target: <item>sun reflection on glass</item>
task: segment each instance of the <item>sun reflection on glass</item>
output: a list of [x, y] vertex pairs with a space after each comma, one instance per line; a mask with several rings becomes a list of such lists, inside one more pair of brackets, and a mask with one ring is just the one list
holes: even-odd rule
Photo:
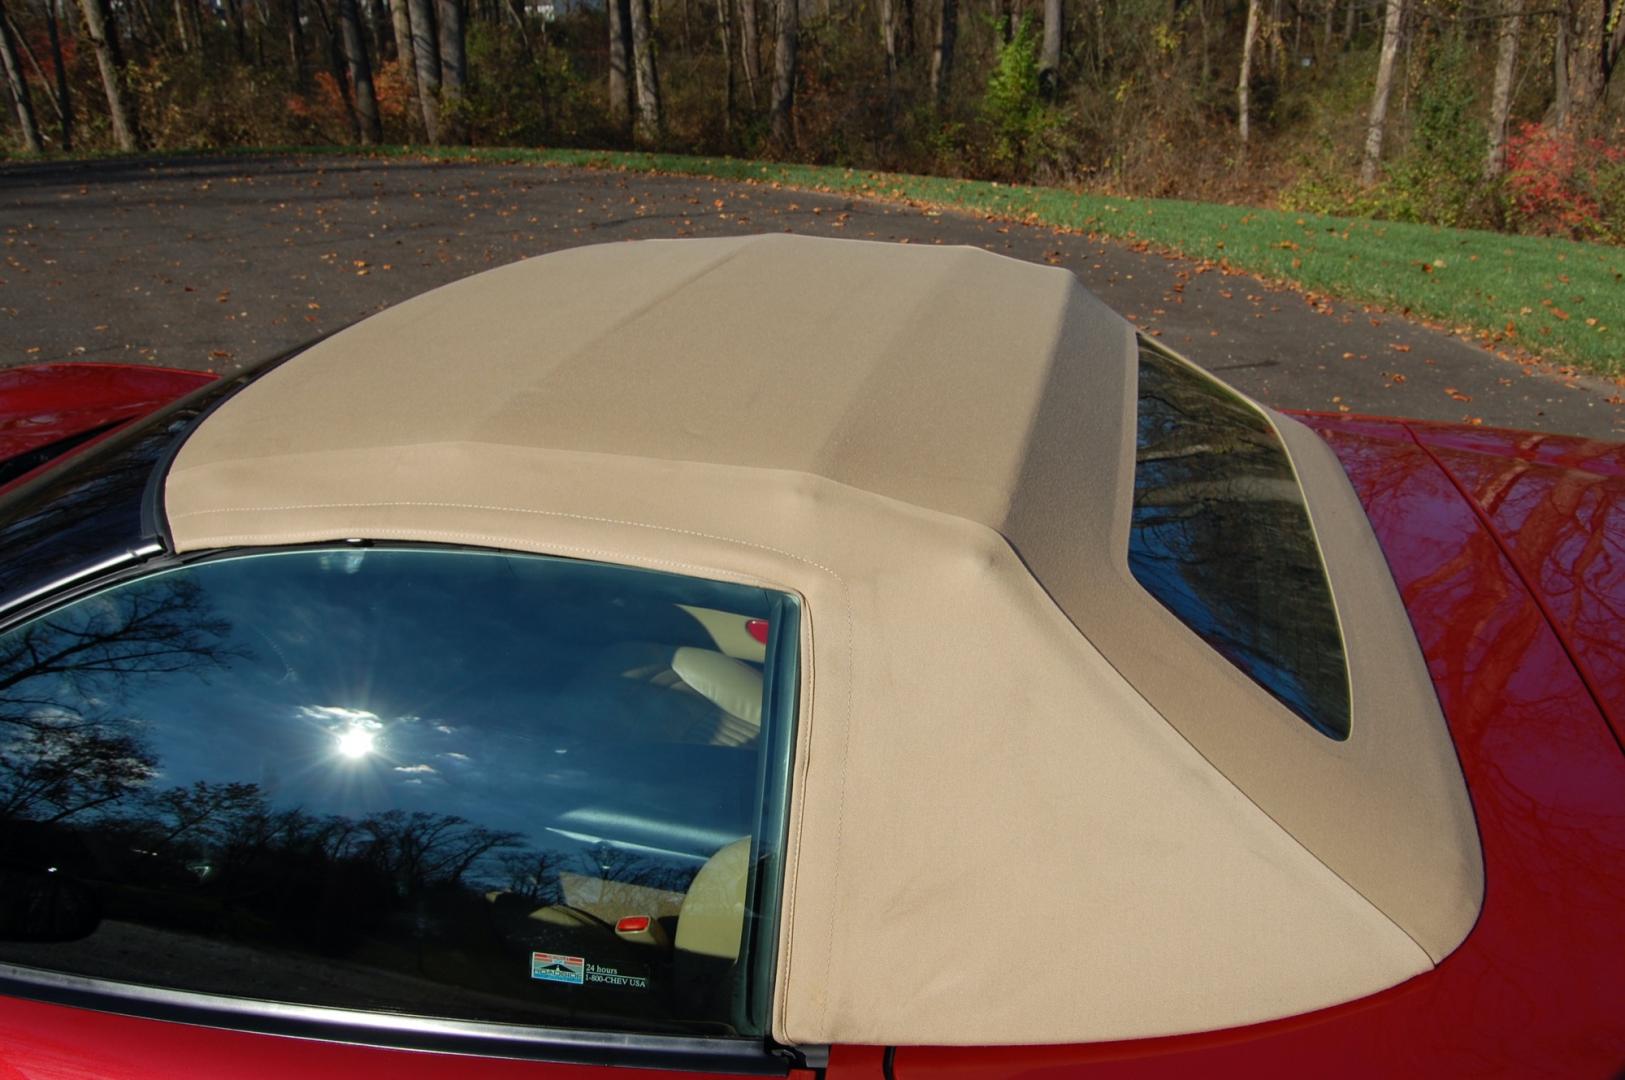
[[354, 726], [337, 734], [337, 749], [340, 755], [351, 760], [359, 760], [370, 754], [375, 748], [375, 735], [361, 726]]

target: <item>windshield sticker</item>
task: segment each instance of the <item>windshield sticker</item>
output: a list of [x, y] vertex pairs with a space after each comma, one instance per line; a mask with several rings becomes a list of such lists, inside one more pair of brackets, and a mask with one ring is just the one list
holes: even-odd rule
[[568, 956], [543, 952], [532, 952], [531, 957], [531, 977], [535, 979], [578, 985], [583, 984], [585, 964], [584, 957]]
[[598, 964], [587, 964], [586, 969], [586, 980], [589, 982], [624, 988], [645, 990], [649, 987], [646, 975], [621, 973], [617, 968]]

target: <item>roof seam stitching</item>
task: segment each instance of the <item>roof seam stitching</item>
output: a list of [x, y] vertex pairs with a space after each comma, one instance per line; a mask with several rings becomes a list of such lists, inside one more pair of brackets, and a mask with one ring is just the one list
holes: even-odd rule
[[257, 505], [212, 508], [190, 511], [172, 516], [174, 520], [213, 514], [244, 513], [270, 513], [311, 510], [381, 509], [399, 507], [500, 512], [552, 517], [602, 524], [612, 524], [667, 532], [739, 545], [787, 557], [827, 573], [845, 586], [844, 580], [831, 568], [799, 555], [774, 547], [732, 537], [632, 520], [554, 510], [491, 504], [449, 502], [433, 500], [380, 500], [347, 502]]

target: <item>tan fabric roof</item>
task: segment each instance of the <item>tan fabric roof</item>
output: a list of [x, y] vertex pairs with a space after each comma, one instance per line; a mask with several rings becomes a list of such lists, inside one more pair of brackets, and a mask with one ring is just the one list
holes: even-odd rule
[[1341, 744], [1322, 737], [1211, 651], [1132, 581], [1126, 561], [1132, 464], [1134, 351], [1131, 330], [1063, 272], [973, 251], [770, 236], [726, 240], [658, 241], [576, 249], [494, 270], [404, 303], [327, 340], [229, 400], [182, 448], [164, 495], [180, 550], [351, 538], [443, 540], [596, 559], [769, 584], [804, 597], [803, 689], [774, 1034], [793, 1043], [1063, 1043], [1167, 1034], [1257, 1022], [1365, 995], [1423, 971], [1460, 943], [1477, 914], [1483, 883], [1471, 809], [1422, 659], [1370, 528], [1333, 457], [1306, 428], [1276, 416], [1310, 498], [1350, 650], [1354, 735]]

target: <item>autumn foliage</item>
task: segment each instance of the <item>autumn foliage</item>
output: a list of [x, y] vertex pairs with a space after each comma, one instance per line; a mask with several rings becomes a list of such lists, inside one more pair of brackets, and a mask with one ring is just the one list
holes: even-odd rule
[[1594, 238], [1625, 242], [1625, 144], [1596, 137], [1581, 138], [1570, 128], [1558, 128], [1524, 122], [1508, 140], [1506, 186], [1510, 215], [1522, 231], [1584, 239]]
[[[642, 149], [1055, 186], [1105, 195], [1163, 197], [1625, 243], [1625, 102], [1623, 0], [1572, 0], [1613, 13], [1602, 23], [1583, 20], [1589, 44], [1560, 27], [1553, 13], [1526, 9], [1510, 60], [1499, 62], [1507, 22], [1502, 0], [1314, 0], [1270, 5], [1255, 35], [1234, 0], [993, 1], [989, 6], [949, 0], [800, 0], [798, 63], [789, 135], [774, 134], [769, 107], [777, 0], [646, 0], [662, 101], [657, 120], [635, 139], [626, 101], [610, 101], [611, 54], [605, 5], [440, 0], [460, 12], [466, 71], [423, 104], [392, 23], [406, 0], [358, 0], [359, 39], [343, 43], [343, 0], [261, 5], [75, 1], [106, 6], [120, 34], [138, 149], [426, 142], [595, 150]], [[47, 0], [18, 0], [7, 8], [26, 60], [18, 60], [47, 154], [67, 148], [53, 121], [56, 54], [66, 69], [76, 149], [98, 151], [118, 145], [92, 39], [63, 17], [58, 50], [45, 28]], [[1378, 171], [1368, 176], [1362, 160], [1387, 9], [1403, 6], [1403, 62], [1389, 102]], [[1247, 42], [1256, 56], [1247, 73], [1249, 138], [1239, 140], [1239, 59]], [[952, 65], [939, 71], [937, 34], [950, 10], [958, 12]], [[30, 146], [10, 109], [0, 127], [0, 155]], [[1059, 60], [1045, 60], [1045, 21], [1057, 9], [1064, 25]], [[1574, 53], [1561, 92], [1552, 71], [1563, 49]], [[1508, 129], [1504, 173], [1497, 170], [1501, 131]]]

